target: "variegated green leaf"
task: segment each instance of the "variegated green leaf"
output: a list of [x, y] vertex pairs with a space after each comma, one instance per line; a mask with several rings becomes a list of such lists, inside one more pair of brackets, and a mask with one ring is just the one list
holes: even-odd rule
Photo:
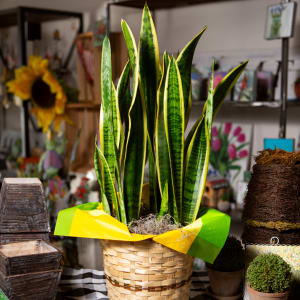
[[161, 80], [157, 94], [157, 108], [155, 128], [155, 143], [156, 161], [156, 165], [158, 180], [159, 187], [161, 196], [161, 199], [163, 196], [163, 191], [166, 183], [170, 184], [169, 188], [172, 189], [170, 173], [170, 167], [168, 146], [164, 121], [164, 96], [165, 86], [167, 71], [169, 63], [169, 58], [166, 51], [163, 56], [163, 62], [162, 76]]
[[172, 182], [173, 183], [174, 191], [179, 218], [181, 217], [182, 207], [183, 166], [184, 148], [184, 128], [185, 124], [184, 113], [184, 103], [181, 79], [179, 70], [176, 62], [173, 56], [170, 62], [167, 73], [164, 96], [164, 118], [167, 142], [170, 161]]
[[[114, 180], [114, 169], [116, 161], [115, 151], [114, 144], [113, 126], [112, 99], [112, 91], [111, 86], [112, 78], [111, 55], [111, 51], [109, 39], [106, 36], [103, 42], [102, 52], [101, 73], [101, 96], [102, 100], [100, 112], [100, 123], [99, 127], [100, 135], [100, 145], [103, 153], [110, 169], [113, 175], [112, 174]], [[105, 183], [106, 177], [103, 175], [104, 185], [105, 187]]]
[[168, 212], [168, 204], [169, 200], [168, 193], [168, 182], [166, 182], [163, 189], [161, 205], [159, 213], [159, 216], [163, 216], [167, 214]]
[[147, 132], [146, 115], [145, 109], [142, 102], [139, 91], [138, 92], [132, 109], [130, 112], [130, 118], [135, 121], [132, 122], [131, 131], [127, 143], [127, 153], [125, 158], [124, 173], [124, 197], [127, 216], [127, 221], [129, 222], [133, 219], [138, 219], [141, 205], [141, 200], [144, 170], [146, 155]]
[[154, 23], [151, 16], [150, 11], [146, 3], [143, 11], [141, 28], [139, 44], [139, 53], [140, 83], [141, 95], [143, 100], [145, 104], [147, 114], [148, 126], [148, 130], [151, 142], [153, 143], [154, 122], [156, 107], [156, 95], [158, 86], [159, 72], [159, 54], [158, 41]]
[[105, 212], [110, 215], [111, 214], [110, 210], [110, 206], [106, 197], [104, 190], [101, 173], [100, 166], [99, 158], [97, 148], [96, 150], [97, 145], [97, 143], [96, 145], [97, 139], [95, 143], [94, 161], [94, 165], [97, 178], [100, 188], [100, 192], [102, 204], [103, 206], [102, 205], [104, 212]]
[[113, 82], [111, 82], [112, 104], [111, 102], [112, 107], [112, 111], [113, 127], [114, 139], [117, 149], [119, 149], [120, 143], [122, 126], [121, 121], [119, 106], [117, 95]]
[[196, 35], [185, 47], [180, 53], [176, 59], [180, 73], [182, 82], [183, 95], [184, 99], [184, 104], [186, 121], [186, 125], [187, 125], [189, 117], [191, 106], [191, 72], [194, 53], [199, 40], [207, 28], [208, 27], [204, 27], [201, 32]]
[[[222, 105], [224, 100], [244, 70], [248, 62], [249, 61], [245, 61], [245, 62], [241, 64], [228, 73], [218, 85], [214, 90], [213, 117], [214, 118], [217, 114]], [[205, 104], [201, 115], [192, 128], [189, 133], [185, 141], [185, 154], [187, 151], [187, 149], [194, 134], [196, 129], [201, 122], [202, 122], [206, 112], [206, 104]]]
[[104, 183], [104, 193], [107, 199], [108, 203], [112, 203], [114, 210], [115, 208], [116, 217], [120, 222], [121, 220], [120, 212], [119, 209], [119, 204], [118, 202], [116, 190], [114, 184], [113, 177], [106, 159], [104, 155], [97, 145], [96, 146], [96, 150], [99, 157], [101, 161], [103, 169], [103, 177], [105, 178]]
[[152, 146], [152, 145], [149, 134], [147, 134], [147, 142], [149, 169], [149, 198], [150, 210], [154, 213], [156, 214], [159, 210], [160, 203], [160, 199], [161, 199], [157, 193], [157, 172], [156, 168], [154, 152]]
[[222, 80], [217, 86], [214, 91], [214, 99], [213, 114], [213, 118], [216, 116], [224, 100], [229, 93], [246, 67], [248, 63], [248, 60], [247, 60], [229, 72]]
[[131, 103], [132, 97], [131, 99], [130, 88], [130, 62], [128, 61], [125, 66], [120, 77], [117, 88], [117, 96], [119, 107], [121, 119], [122, 124], [123, 123], [127, 123], [128, 125], [128, 114]]
[[[138, 77], [139, 73], [138, 56], [137, 49], [135, 40], [131, 30], [128, 25], [124, 20], [122, 20], [121, 25], [128, 51], [130, 68], [132, 72], [133, 76], [133, 90], [131, 98], [131, 101], [127, 100], [128, 102], [127, 107], [129, 104], [129, 108], [127, 112], [127, 116], [124, 116], [125, 122], [125, 147], [123, 156], [125, 162], [127, 153], [128, 140], [131, 134], [131, 122], [132, 124], [130, 113], [134, 104], [135, 100], [137, 96], [138, 84]], [[128, 84], [129, 86], [129, 82], [128, 80]]]
[[[116, 176], [118, 188], [118, 199], [119, 204], [120, 216], [122, 223], [127, 224], [127, 221], [125, 204], [123, 190], [123, 188], [121, 180], [121, 173], [119, 164], [116, 164]], [[116, 150], [117, 152], [117, 149]]]
[[208, 97], [206, 104], [206, 115], [202, 122], [198, 124], [187, 151], [186, 160], [186, 166], [183, 197], [183, 207], [182, 224], [189, 224], [196, 220], [205, 186], [209, 161], [210, 147], [210, 139], [212, 122], [213, 112], [213, 68], [212, 71]]

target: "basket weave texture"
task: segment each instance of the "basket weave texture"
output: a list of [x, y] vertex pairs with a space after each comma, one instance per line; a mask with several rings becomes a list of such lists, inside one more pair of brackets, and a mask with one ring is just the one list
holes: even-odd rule
[[108, 295], [112, 300], [124, 299], [137, 300], [135, 299], [160, 300], [174, 299], [179, 300], [188, 300], [190, 292], [190, 283], [193, 266], [193, 258], [187, 255], [177, 252], [166, 247], [151, 240], [147, 240], [139, 242], [126, 242], [102, 240], [104, 268], [105, 272]]

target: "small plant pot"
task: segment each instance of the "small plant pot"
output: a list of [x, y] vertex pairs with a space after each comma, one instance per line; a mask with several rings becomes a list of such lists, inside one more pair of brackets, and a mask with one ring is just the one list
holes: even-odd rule
[[193, 266], [193, 257], [177, 252], [166, 247], [151, 240], [147, 240], [138, 242], [126, 242], [102, 240], [104, 268], [108, 293], [109, 298], [114, 300], [137, 299], [141, 299], [145, 300], [149, 299], [164, 300], [172, 299], [177, 300], [188, 300], [190, 292], [190, 284]]
[[223, 272], [214, 270], [210, 268], [207, 268], [210, 281], [211, 292], [218, 300], [217, 296], [224, 297], [236, 296], [241, 294], [242, 288], [241, 288], [244, 275], [244, 269], [232, 272]]
[[250, 300], [286, 300], [288, 299], [289, 291], [288, 291], [281, 293], [265, 293], [257, 291], [253, 289], [248, 285], [247, 284], [248, 295], [249, 293]]

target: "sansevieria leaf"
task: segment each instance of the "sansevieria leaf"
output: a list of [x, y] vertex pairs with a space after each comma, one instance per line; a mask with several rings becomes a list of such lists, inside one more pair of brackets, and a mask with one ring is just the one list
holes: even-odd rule
[[131, 105], [132, 99], [130, 91], [130, 62], [128, 61], [125, 66], [120, 77], [117, 88], [117, 96], [119, 107], [121, 122], [124, 126], [121, 126], [121, 131], [119, 153], [119, 158], [121, 170], [123, 168], [123, 164], [124, 160], [123, 161], [124, 149], [127, 141], [129, 122], [129, 110]]
[[111, 96], [112, 104], [112, 113], [113, 127], [113, 131], [115, 144], [117, 149], [119, 149], [120, 143], [122, 126], [121, 121], [120, 113], [119, 109], [119, 105], [117, 97], [117, 94], [113, 82], [111, 82], [111, 92], [112, 98]]
[[172, 57], [168, 68], [165, 87], [164, 98], [164, 118], [168, 147], [171, 169], [171, 175], [179, 218], [181, 217], [182, 207], [182, 198], [183, 176], [184, 138], [185, 117], [184, 116], [184, 103], [181, 79], [179, 69], [174, 57]]
[[158, 41], [154, 23], [151, 16], [150, 11], [146, 3], [143, 11], [141, 28], [139, 44], [139, 62], [140, 76], [139, 76], [141, 91], [141, 95], [146, 107], [147, 116], [148, 122], [148, 130], [151, 141], [151, 143], [153, 142], [154, 122], [156, 107], [156, 95], [158, 86], [159, 72], [159, 54]]
[[156, 163], [157, 173], [160, 192], [162, 196], [165, 188], [166, 183], [170, 184], [169, 189], [172, 190], [172, 187], [170, 173], [170, 166], [168, 145], [166, 136], [166, 132], [164, 120], [164, 98], [165, 86], [167, 71], [169, 64], [169, 58], [166, 51], [163, 56], [163, 63], [162, 76], [161, 80], [157, 94], [157, 108], [155, 128], [155, 141]]
[[209, 89], [208, 98], [206, 104], [206, 114], [204, 119], [198, 125], [196, 129], [189, 145], [186, 157], [186, 166], [183, 197], [183, 207], [182, 224], [189, 224], [196, 219], [199, 209], [205, 185], [209, 161], [210, 147], [210, 139], [212, 122], [213, 112], [213, 67], [212, 71]]
[[[102, 48], [101, 73], [101, 99], [102, 99], [100, 111], [100, 123], [99, 127], [100, 135], [100, 144], [101, 150], [106, 160], [112, 177], [112, 181], [114, 182], [114, 173], [116, 161], [115, 144], [114, 138], [113, 113], [113, 105], [112, 82], [111, 50], [109, 39], [105, 37]], [[103, 179], [104, 189], [107, 185], [107, 180], [111, 180], [105, 176], [108, 174], [102, 170], [103, 174]]]
[[145, 108], [143, 106], [139, 91], [138, 92], [133, 107], [130, 112], [130, 118], [135, 121], [132, 122], [131, 131], [127, 143], [127, 153], [125, 158], [124, 173], [124, 198], [127, 216], [127, 221], [129, 222], [133, 219], [138, 219], [141, 205], [142, 185], [143, 185], [144, 171], [146, 156], [147, 129]]
[[[245, 62], [241, 64], [228, 73], [218, 85], [215, 89], [214, 91], [213, 112], [213, 118], [216, 116], [223, 103], [224, 100], [246, 67], [248, 61], [245, 61]], [[185, 141], [185, 154], [187, 151], [187, 147], [188, 147], [196, 129], [197, 129], [199, 124], [202, 122], [206, 112], [206, 103], [205, 103], [202, 114], [201, 115], [192, 128], [189, 133]]]
[[112, 203], [113, 208], [115, 209], [116, 217], [121, 222], [121, 218], [119, 210], [119, 204], [118, 202], [116, 190], [114, 184], [113, 178], [109, 167], [104, 155], [97, 145], [96, 146], [96, 150], [99, 157], [101, 161], [101, 163], [103, 167], [103, 172], [106, 179], [104, 187], [105, 192], [104, 193], [107, 199], [108, 203]]
[[130, 62], [128, 61], [125, 66], [122, 72], [118, 83], [117, 90], [117, 96], [120, 113], [122, 123], [128, 123], [128, 114], [131, 103], [130, 84]]
[[201, 32], [196, 35], [185, 47], [180, 53], [176, 59], [180, 73], [182, 82], [183, 95], [184, 99], [184, 103], [186, 122], [186, 126], [188, 119], [189, 115], [191, 106], [191, 72], [193, 59], [195, 50], [199, 40], [207, 28], [208, 27], [204, 27]]
[[101, 176], [100, 164], [99, 159], [98, 150], [96, 149], [97, 145], [97, 140], [96, 138], [95, 144], [94, 161], [94, 165], [97, 178], [100, 188], [101, 199], [102, 203], [103, 209], [106, 213], [110, 215], [111, 213], [110, 207], [108, 201], [104, 192], [104, 189]]

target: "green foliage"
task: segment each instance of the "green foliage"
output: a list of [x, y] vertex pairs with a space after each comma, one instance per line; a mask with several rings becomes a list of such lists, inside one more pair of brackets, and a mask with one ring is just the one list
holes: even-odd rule
[[247, 270], [246, 275], [246, 279], [251, 288], [255, 290], [260, 292], [271, 293], [280, 293], [285, 291], [289, 289], [291, 281], [291, 268], [289, 264], [283, 260], [280, 256], [273, 254], [261, 254], [254, 259], [250, 264]]
[[121, 25], [129, 55], [129, 60], [124, 68], [116, 90], [111, 79], [111, 51], [108, 37], [104, 39], [102, 50], [101, 79], [101, 91], [102, 101], [99, 130], [100, 142], [96, 145], [95, 160], [95, 167], [101, 190], [101, 197], [105, 203], [103, 207], [106, 212], [112, 215], [125, 224], [140, 217], [145, 164], [148, 157], [150, 200], [150, 212], [162, 216], [169, 213], [177, 222], [185, 225], [195, 221], [199, 209], [205, 184], [210, 152], [212, 121], [230, 90], [246, 66], [247, 62], [240, 65], [231, 71], [215, 89], [213, 89], [213, 67], [208, 97], [201, 116], [197, 121], [186, 139], [184, 139], [186, 126], [188, 122], [191, 106], [191, 73], [194, 51], [206, 27], [187, 44], [176, 58], [164, 53], [162, 66], [160, 65], [158, 41], [155, 27], [148, 7], [146, 4], [143, 11], [140, 35], [138, 46], [127, 23], [123, 19]]
[[224, 245], [224, 246], [216, 259], [212, 265], [208, 264], [209, 267], [215, 270], [223, 272], [231, 272], [240, 270], [244, 267], [245, 261], [245, 252], [243, 247], [240, 241], [234, 237], [233, 236], [229, 236], [226, 241]]

